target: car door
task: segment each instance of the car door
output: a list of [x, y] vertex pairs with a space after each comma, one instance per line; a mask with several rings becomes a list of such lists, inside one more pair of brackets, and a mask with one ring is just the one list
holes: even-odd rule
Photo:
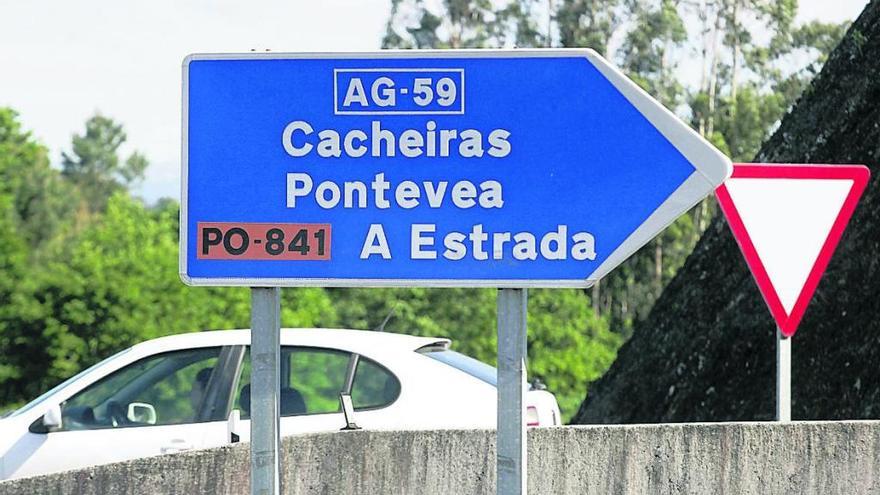
[[[342, 392], [351, 394], [358, 425], [367, 428], [390, 428], [401, 424], [401, 418], [389, 413], [388, 407], [400, 396], [400, 382], [392, 373], [376, 362], [359, 355], [335, 349], [303, 346], [282, 346], [281, 353], [280, 428], [282, 436], [294, 434], [340, 430], [346, 423], [340, 407], [339, 396]], [[243, 440], [249, 440], [250, 420], [250, 358], [248, 350], [242, 363], [240, 378], [237, 384], [233, 406], [240, 411], [242, 421], [237, 432]]]
[[409, 417], [397, 401], [401, 393], [401, 382], [389, 369], [375, 361], [361, 355], [355, 355], [352, 365], [353, 373], [345, 388], [351, 396], [354, 413], [354, 420], [358, 426], [367, 429], [393, 429], [410, 428], [417, 424], [416, 418]]
[[228, 441], [224, 405], [228, 402], [231, 377], [223, 375], [228, 363], [241, 357], [231, 355], [234, 348], [209, 347], [160, 353], [141, 359], [98, 380], [66, 400], [62, 405], [62, 426], [54, 431], [41, 431], [41, 420], [34, 423], [19, 445], [16, 465], [6, 467], [16, 478], [33, 473], [45, 473], [224, 444]]
[[[279, 396], [281, 418], [280, 423], [280, 432], [283, 436], [301, 433], [328, 431], [336, 431], [345, 426], [345, 421], [340, 409], [339, 394], [344, 390], [349, 374], [352, 355], [343, 351], [317, 347], [295, 346], [282, 346], [280, 366], [281, 370], [281, 388]], [[233, 407], [239, 410], [242, 419], [238, 433], [243, 440], [249, 440], [250, 422], [250, 390], [251, 368], [250, 353], [248, 348], [242, 361], [240, 377], [236, 386]]]

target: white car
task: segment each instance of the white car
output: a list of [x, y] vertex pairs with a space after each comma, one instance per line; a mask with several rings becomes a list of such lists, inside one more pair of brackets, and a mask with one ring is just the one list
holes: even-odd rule
[[[250, 375], [249, 330], [231, 330], [183, 334], [155, 339], [131, 347], [87, 369], [0, 420], [0, 480], [32, 476], [148, 456], [216, 446], [249, 439]], [[364, 429], [427, 429], [494, 428], [496, 420], [496, 370], [489, 365], [450, 350], [450, 340], [366, 331], [318, 329], [284, 329], [281, 333], [281, 435], [338, 430], [346, 425], [340, 406], [340, 393], [350, 393], [354, 408], [354, 422]], [[529, 390], [526, 395], [526, 422], [531, 426], [553, 426], [561, 423], [556, 397], [545, 391]]]

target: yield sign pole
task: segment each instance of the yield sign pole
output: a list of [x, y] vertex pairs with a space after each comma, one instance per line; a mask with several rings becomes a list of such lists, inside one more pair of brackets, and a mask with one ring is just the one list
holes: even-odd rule
[[716, 196], [765, 301], [777, 325], [777, 421], [788, 421], [791, 417], [791, 339], [797, 328], [866, 185], [870, 174], [866, 167], [858, 165], [811, 165], [735, 164], [732, 176], [716, 190]]
[[777, 327], [776, 337], [777, 345], [777, 363], [776, 386], [776, 420], [782, 422], [787, 422], [791, 420], [791, 352], [792, 338], [784, 336], [781, 329]]

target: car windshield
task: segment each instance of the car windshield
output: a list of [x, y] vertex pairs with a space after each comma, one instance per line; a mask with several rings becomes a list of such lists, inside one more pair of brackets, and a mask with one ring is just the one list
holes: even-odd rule
[[109, 361], [125, 354], [130, 350], [130, 348], [122, 351], [97, 363], [66, 380], [15, 411], [8, 413], [1, 417], [13, 417], [24, 413], [36, 407], [60, 390], [81, 377]]
[[497, 386], [497, 370], [492, 366], [470, 357], [451, 350], [434, 350], [421, 353], [428, 357], [453, 367], [482, 381], [493, 386]]

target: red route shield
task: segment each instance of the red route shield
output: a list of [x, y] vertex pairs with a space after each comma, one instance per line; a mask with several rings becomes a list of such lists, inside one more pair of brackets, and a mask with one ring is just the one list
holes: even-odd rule
[[331, 259], [331, 224], [215, 222], [197, 222], [197, 249], [199, 259], [222, 260], [234, 260], [238, 259], [255, 260], [302, 261], [327, 261]]
[[[790, 312], [786, 310], [748, 231], [725, 183], [716, 189], [716, 197], [771, 313], [784, 336], [789, 337], [795, 333], [809, 303], [866, 186], [870, 175], [869, 168], [859, 165], [805, 165], [783, 164], [734, 164], [731, 179], [797, 179], [852, 180], [852, 185], [827, 235]], [[779, 187], [785, 187], [785, 183], [781, 182]], [[767, 208], [773, 208], [773, 204], [768, 204]]]

